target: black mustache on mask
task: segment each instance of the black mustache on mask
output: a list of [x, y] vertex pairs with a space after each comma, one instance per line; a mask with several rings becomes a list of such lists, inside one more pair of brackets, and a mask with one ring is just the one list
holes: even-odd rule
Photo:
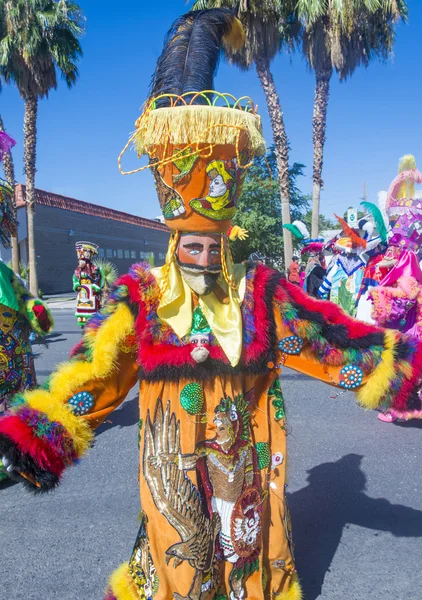
[[189, 263], [182, 262], [178, 259], [176, 259], [177, 264], [181, 267], [192, 272], [203, 273], [216, 274], [220, 273], [222, 269], [221, 265], [210, 265], [206, 267], [202, 267], [202, 266]]

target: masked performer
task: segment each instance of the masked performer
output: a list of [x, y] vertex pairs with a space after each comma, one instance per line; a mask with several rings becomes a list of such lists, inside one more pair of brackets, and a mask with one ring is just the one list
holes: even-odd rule
[[335, 242], [335, 248], [337, 252], [337, 257], [331, 264], [326, 276], [318, 291], [318, 297], [325, 299], [329, 299], [333, 302], [341, 307], [349, 315], [354, 316], [356, 312], [356, 301], [362, 283], [365, 266], [365, 262], [361, 256], [367, 245], [366, 239], [359, 235], [359, 231], [348, 226], [345, 220], [335, 215], [343, 230], [343, 234]]
[[88, 319], [101, 308], [101, 293], [104, 287], [104, 277], [101, 267], [93, 262], [93, 258], [98, 254], [98, 246], [89, 242], [77, 242], [75, 246], [78, 258], [78, 266], [75, 271], [73, 277], [73, 289], [78, 292], [77, 299], [77, 306], [75, 315], [80, 326], [84, 327]]
[[[18, 392], [23, 392], [36, 386], [36, 381], [33, 357], [29, 337], [31, 332], [43, 336], [51, 331], [53, 322], [47, 307], [40, 301], [33, 298], [22, 284], [20, 280], [6, 264], [0, 260], [0, 415], [9, 407], [12, 397]], [[4, 180], [0, 178], [0, 239], [4, 247], [10, 247], [10, 235], [16, 232], [16, 222], [10, 207], [11, 199], [14, 191], [12, 186]], [[0, 160], [3, 153], [9, 151], [15, 142], [6, 134], [0, 131]], [[8, 476], [0, 461], [0, 480]]]
[[[135, 266], [119, 280], [104, 309], [89, 320], [77, 356], [50, 376], [48, 388], [24, 394], [0, 422], [0, 448], [14, 473], [24, 473], [26, 485], [44, 491], [57, 486], [65, 468], [85, 454], [92, 441], [91, 429], [103, 421], [140, 379], [141, 454], [140, 487], [144, 514], [131, 559], [115, 571], [106, 594], [107, 600], [133, 600], [140, 598], [205, 600], [209, 599], [300, 600], [301, 592], [295, 569], [289, 515], [285, 497], [286, 475], [286, 421], [279, 377], [283, 364], [339, 387], [357, 391], [360, 404], [372, 409], [383, 403], [422, 416], [419, 388], [422, 348], [396, 331], [386, 331], [352, 320], [333, 304], [314, 300], [264, 264], [233, 265], [226, 234], [247, 165], [265, 150], [258, 116], [251, 100], [243, 104], [226, 95], [210, 92], [220, 41], [233, 45], [242, 41], [242, 27], [227, 9], [189, 13], [177, 20], [169, 34], [153, 80], [151, 97], [137, 123], [133, 139], [140, 154], [146, 153], [155, 175], [160, 201], [172, 233], [164, 267]], [[231, 195], [219, 205], [208, 199], [210, 180], [208, 165], [217, 163], [232, 177]]]

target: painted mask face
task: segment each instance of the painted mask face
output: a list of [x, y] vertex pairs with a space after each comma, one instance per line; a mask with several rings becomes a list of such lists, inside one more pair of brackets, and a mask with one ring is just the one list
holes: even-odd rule
[[211, 180], [209, 186], [209, 195], [215, 198], [223, 196], [227, 191], [227, 186], [224, 181], [222, 175], [218, 174], [213, 178]]
[[396, 298], [392, 297], [391, 306], [390, 321], [395, 322], [402, 321], [404, 325], [406, 319], [409, 312], [415, 305], [415, 301], [405, 298]]
[[4, 333], [10, 332], [13, 326], [15, 319], [15, 311], [4, 306], [0, 306], [0, 330]]
[[205, 361], [208, 357], [210, 353], [209, 350], [209, 334], [195, 334], [190, 337], [190, 342], [192, 346], [191, 356], [197, 363], [201, 363]]
[[217, 443], [221, 445], [228, 443], [233, 444], [235, 437], [234, 432], [233, 425], [229, 417], [224, 413], [218, 413], [214, 419], [214, 423], [216, 427], [216, 438]]
[[202, 235], [194, 234], [186, 234], [181, 236], [176, 256], [179, 267], [186, 282], [191, 288], [195, 292], [199, 295], [207, 295], [212, 291], [216, 284], [219, 275], [222, 269], [221, 260], [221, 252], [220, 247], [221, 241], [220, 234], [206, 234]]

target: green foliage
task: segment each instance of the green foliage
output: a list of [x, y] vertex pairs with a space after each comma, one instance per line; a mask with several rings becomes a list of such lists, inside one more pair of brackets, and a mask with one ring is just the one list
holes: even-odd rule
[[341, 80], [347, 79], [359, 65], [367, 66], [372, 58], [377, 57], [384, 60], [390, 56], [393, 48], [395, 36], [395, 24], [400, 20], [406, 21], [408, 12], [407, 3], [403, 0], [338, 0], [327, 2], [323, 0], [297, 0], [297, 14], [303, 27], [303, 53], [312, 69], [327, 76], [335, 68]]
[[235, 10], [237, 16], [241, 21], [245, 31], [245, 43], [243, 49], [233, 52], [228, 47], [224, 49], [227, 58], [243, 69], [249, 69], [256, 60], [262, 60], [271, 61], [280, 49], [283, 44], [289, 48], [293, 48], [298, 38], [299, 32], [299, 24], [295, 14], [296, 0], [249, 0], [245, 3], [238, 0], [197, 0], [193, 3], [192, 10], [199, 10], [217, 8], [227, 8]]
[[[337, 220], [332, 220], [324, 215], [320, 214], [319, 217], [319, 229], [318, 227], [319, 232], [326, 230], [337, 229], [339, 228]], [[310, 233], [312, 226], [312, 211], [310, 210], [304, 215], [303, 220], [307, 227]]]
[[75, 82], [79, 73], [76, 64], [82, 53], [79, 39], [83, 32], [83, 17], [79, 5], [67, 0], [0, 0], [0, 78], [9, 83], [15, 83], [22, 97], [34, 97], [41, 98], [48, 95], [49, 90], [57, 88], [57, 75], [59, 71], [70, 88]]
[[[254, 164], [248, 171], [242, 193], [238, 203], [238, 210], [234, 219], [234, 223], [248, 230], [250, 236], [244, 241], [236, 240], [231, 246], [235, 262], [241, 262], [247, 259], [252, 252], [259, 252], [266, 256], [268, 264], [282, 269], [283, 243], [283, 234], [282, 219], [280, 209], [280, 199], [275, 152], [274, 147], [271, 147], [266, 157], [259, 157], [255, 159]], [[291, 197], [291, 220], [302, 219], [305, 212], [309, 207], [309, 196], [302, 194], [297, 185], [297, 179], [303, 175], [304, 164], [294, 163], [289, 170]]]

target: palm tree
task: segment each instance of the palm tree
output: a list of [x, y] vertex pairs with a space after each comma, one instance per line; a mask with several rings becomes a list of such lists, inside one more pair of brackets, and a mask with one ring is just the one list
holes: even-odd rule
[[[15, 174], [13, 157], [10, 151], [4, 155], [3, 162], [3, 166], [6, 180], [13, 188], [15, 184]], [[19, 273], [19, 259], [20, 261], [19, 252], [18, 235], [16, 231], [16, 235], [11, 235], [12, 268], [14, 272]], [[11, 211], [16, 218], [16, 204], [14, 195], [11, 196]], [[0, 114], [0, 131], [5, 133], [4, 123]]]
[[[245, 30], [246, 38], [244, 48], [234, 53], [226, 51], [227, 57], [242, 69], [248, 69], [254, 65], [262, 87], [264, 91], [271, 123], [276, 152], [283, 225], [290, 222], [289, 158], [289, 150], [282, 109], [270, 67], [271, 61], [280, 50], [283, 43], [292, 49], [299, 32], [294, 13], [296, 0], [239, 0], [196, 0], [192, 8], [196, 10], [225, 7], [235, 9], [238, 17], [241, 21]], [[292, 240], [290, 232], [284, 231], [284, 247], [285, 267], [289, 266], [292, 256]]]
[[303, 53], [310, 67], [315, 73], [315, 90], [313, 120], [313, 144], [314, 148], [313, 169], [313, 196], [312, 237], [317, 237], [321, 188], [323, 184], [322, 176], [324, 143], [326, 138], [327, 111], [330, 81], [334, 70], [338, 73], [340, 81], [344, 81], [361, 65], [368, 66], [371, 60], [376, 57], [384, 61], [391, 55], [395, 37], [395, 25], [400, 19], [406, 21], [408, 9], [404, 0], [322, 0], [298, 0], [297, 5], [298, 16], [303, 25], [302, 34], [302, 45]]
[[24, 127], [24, 159], [26, 179], [26, 192], [28, 235], [28, 261], [30, 272], [30, 290], [34, 295], [38, 295], [38, 287], [34, 238], [34, 221], [37, 121], [38, 102], [40, 98], [47, 97], [50, 90], [57, 88], [57, 77], [60, 72], [69, 88], [75, 83], [78, 73], [76, 63], [82, 54], [79, 39], [83, 32], [81, 10], [78, 5], [68, 0], [0, 0], [0, 76], [7, 82], [15, 83], [25, 104]]

